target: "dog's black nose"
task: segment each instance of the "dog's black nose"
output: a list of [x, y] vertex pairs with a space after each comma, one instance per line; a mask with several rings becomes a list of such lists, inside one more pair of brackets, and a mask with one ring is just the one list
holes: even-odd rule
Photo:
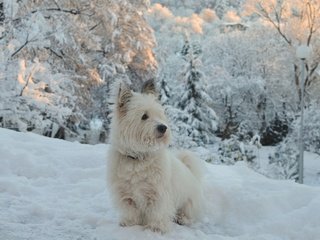
[[167, 128], [168, 127], [162, 124], [160, 125], [158, 125], [157, 128], [158, 132], [164, 134], [166, 132]]

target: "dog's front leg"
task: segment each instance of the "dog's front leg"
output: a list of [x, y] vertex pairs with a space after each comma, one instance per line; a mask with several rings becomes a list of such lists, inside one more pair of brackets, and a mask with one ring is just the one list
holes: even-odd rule
[[134, 201], [130, 198], [126, 198], [121, 201], [122, 216], [121, 217], [120, 226], [124, 227], [129, 226], [137, 225], [141, 224], [141, 214]]
[[167, 232], [169, 231], [172, 224], [172, 213], [174, 212], [174, 208], [172, 203], [169, 198], [161, 198], [154, 201], [149, 201], [149, 203], [146, 209], [145, 213], [145, 217], [146, 223], [145, 228], [149, 229], [155, 232], [161, 232], [162, 234]]

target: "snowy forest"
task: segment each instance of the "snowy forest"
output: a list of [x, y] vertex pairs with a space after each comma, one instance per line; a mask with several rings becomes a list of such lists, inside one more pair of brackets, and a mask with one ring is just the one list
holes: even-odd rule
[[[304, 132], [303, 141], [307, 151], [320, 156], [320, 0], [223, 0], [180, 1], [158, 0], [91, 0], [0, 0], [0, 127], [23, 132], [33, 132], [44, 136], [91, 144], [108, 143], [112, 104], [110, 93], [113, 84], [118, 81], [126, 82], [138, 91], [144, 81], [155, 78], [160, 94], [159, 99], [166, 108], [174, 138], [171, 145], [178, 147], [215, 149], [215, 154], [203, 154], [207, 162], [233, 164], [237, 161], [246, 161], [258, 172], [260, 167], [257, 160], [260, 147], [272, 146], [276, 149], [268, 157], [270, 172], [265, 174], [276, 178], [297, 179], [297, 169], [299, 126], [301, 118], [301, 100], [304, 99]], [[310, 56], [302, 62], [296, 55], [296, 48], [301, 45], [308, 45], [312, 50]]]

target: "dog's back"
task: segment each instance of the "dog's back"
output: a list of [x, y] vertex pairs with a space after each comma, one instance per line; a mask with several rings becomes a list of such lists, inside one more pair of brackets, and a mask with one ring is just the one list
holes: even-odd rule
[[199, 161], [199, 160], [196, 155], [191, 152], [192, 151], [184, 150], [177, 150], [176, 153], [177, 158], [183, 162], [197, 179], [200, 181], [201, 181], [204, 174], [204, 167], [203, 162]]

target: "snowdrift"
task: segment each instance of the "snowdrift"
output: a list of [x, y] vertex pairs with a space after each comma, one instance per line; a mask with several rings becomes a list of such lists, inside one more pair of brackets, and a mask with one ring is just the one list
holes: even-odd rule
[[219, 239], [267, 240], [294, 239], [315, 240], [320, 238], [320, 188], [301, 185], [288, 181], [282, 181], [270, 180], [250, 170], [243, 164], [238, 164], [234, 166], [219, 166], [207, 164], [207, 171], [205, 179], [205, 193], [207, 201], [207, 208], [206, 213], [202, 221], [189, 227], [174, 224], [171, 232], [163, 235], [144, 230], [139, 226], [123, 228], [118, 225], [117, 212], [113, 209], [105, 182], [105, 160], [107, 145], [97, 145], [93, 146], [47, 138], [29, 133], [20, 133], [0, 128], [0, 240], [43, 239], [79, 240], [122, 239]]

